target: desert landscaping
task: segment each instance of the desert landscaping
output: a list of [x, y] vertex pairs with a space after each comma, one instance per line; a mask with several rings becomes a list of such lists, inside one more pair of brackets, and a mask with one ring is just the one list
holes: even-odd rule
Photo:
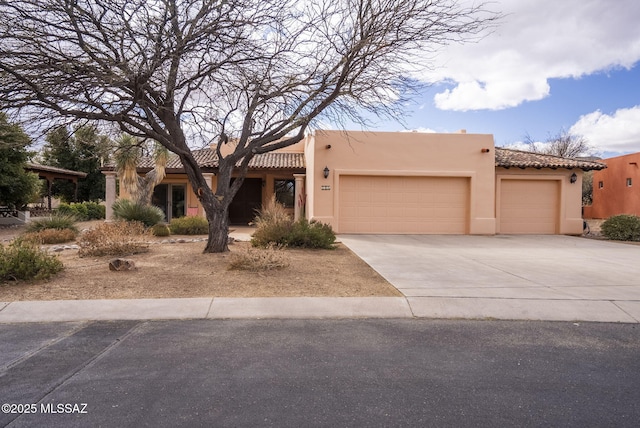
[[[212, 297], [252, 297], [333, 296], [337, 297], [398, 296], [402, 295], [383, 278], [342, 244], [338, 243], [334, 250], [288, 249], [279, 250], [289, 266], [283, 268], [257, 272], [240, 270], [229, 270], [230, 259], [234, 253], [246, 251], [265, 251], [258, 249], [250, 249], [251, 243], [237, 241], [230, 245], [230, 252], [222, 254], [202, 254], [205, 236], [172, 236], [168, 239], [149, 235], [149, 252], [126, 256], [136, 264], [133, 271], [109, 271], [109, 262], [113, 256], [91, 257], [79, 257], [74, 243], [42, 246], [60, 258], [64, 265], [64, 270], [47, 281], [8, 281], [0, 284], [0, 301], [163, 298]], [[0, 228], [0, 241], [5, 245], [24, 231], [22, 227]], [[77, 228], [88, 230], [100, 221], [79, 223]], [[66, 249], [54, 253], [55, 249], [66, 245]]]

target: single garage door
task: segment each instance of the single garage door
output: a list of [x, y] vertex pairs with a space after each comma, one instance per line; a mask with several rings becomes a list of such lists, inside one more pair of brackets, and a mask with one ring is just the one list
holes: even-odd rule
[[339, 184], [339, 233], [431, 234], [463, 234], [468, 233], [469, 179], [462, 177], [350, 176], [342, 175]]
[[559, 182], [555, 180], [521, 180], [503, 179], [500, 183], [501, 190], [500, 195], [500, 233], [507, 234], [558, 234], [559, 208]]

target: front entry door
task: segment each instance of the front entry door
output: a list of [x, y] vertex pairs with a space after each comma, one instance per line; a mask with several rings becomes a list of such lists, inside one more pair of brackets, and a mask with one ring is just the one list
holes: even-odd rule
[[262, 204], [262, 178], [246, 178], [230, 205], [229, 210], [229, 224], [246, 225], [255, 219], [256, 211], [260, 209]]

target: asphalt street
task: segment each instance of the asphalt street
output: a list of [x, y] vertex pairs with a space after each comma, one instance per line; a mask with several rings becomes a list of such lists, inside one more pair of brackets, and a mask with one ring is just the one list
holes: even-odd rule
[[342, 320], [234, 320], [114, 321], [0, 325], [0, 426], [21, 427], [176, 427], [180, 426], [279, 427], [478, 426], [514, 426], [637, 427], [640, 416], [640, 328], [636, 324], [385, 319], [369, 320], [346, 319]]

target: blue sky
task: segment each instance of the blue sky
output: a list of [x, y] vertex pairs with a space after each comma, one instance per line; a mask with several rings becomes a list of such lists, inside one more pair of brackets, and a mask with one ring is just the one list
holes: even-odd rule
[[[527, 134], [536, 140], [542, 141], [564, 129], [584, 137], [599, 155], [606, 157], [640, 151], [640, 0], [616, 0], [609, 2], [590, 0], [500, 0], [489, 4], [490, 9], [500, 11], [505, 15], [498, 27], [477, 43], [449, 46], [441, 50], [434, 61], [434, 70], [416, 77], [430, 86], [406, 108], [406, 129], [442, 132], [453, 132], [464, 128], [470, 133], [492, 133], [498, 146], [517, 145]], [[403, 125], [393, 122], [380, 122], [376, 130], [393, 131], [403, 130]]]

